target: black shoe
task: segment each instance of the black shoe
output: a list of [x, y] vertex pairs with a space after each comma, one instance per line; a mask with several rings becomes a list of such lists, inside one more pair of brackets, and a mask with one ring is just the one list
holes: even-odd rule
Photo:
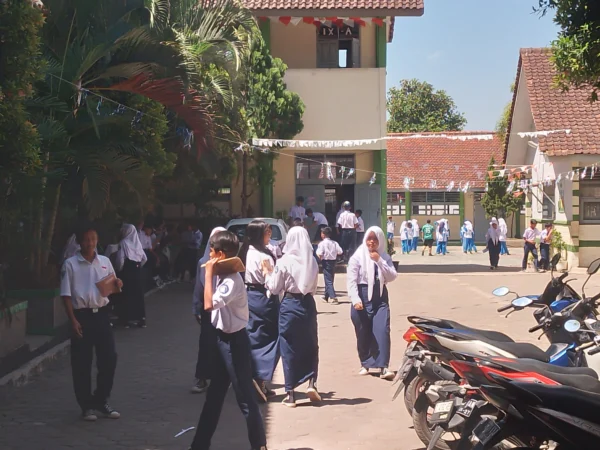
[[108, 403], [105, 403], [105, 404], [98, 408], [94, 408], [99, 412], [103, 415], [103, 416], [107, 418], [116, 419], [120, 418], [120, 413], [112, 408]]
[[208, 384], [206, 380], [200, 379], [196, 379], [196, 380], [191, 390], [192, 393], [205, 393], [208, 388]]

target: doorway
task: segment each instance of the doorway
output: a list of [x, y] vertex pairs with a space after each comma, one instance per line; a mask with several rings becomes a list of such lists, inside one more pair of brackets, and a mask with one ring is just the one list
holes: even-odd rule
[[337, 225], [337, 214], [341, 208], [341, 206], [345, 201], [349, 201], [354, 204], [354, 184], [349, 184], [347, 185], [329, 185], [325, 186], [325, 209], [324, 213], [328, 221], [330, 227], [335, 228]]

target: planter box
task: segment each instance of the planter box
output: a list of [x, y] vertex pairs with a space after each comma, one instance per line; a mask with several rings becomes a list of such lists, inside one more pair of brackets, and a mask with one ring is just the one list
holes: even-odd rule
[[23, 301], [9, 307], [10, 315], [5, 311], [0, 311], [0, 358], [2, 358], [26, 345], [25, 342], [28, 301]]
[[28, 301], [27, 316], [27, 333], [37, 335], [56, 335], [67, 323], [68, 319], [58, 289], [42, 289], [40, 290], [17, 290], [8, 292], [8, 297], [20, 299]]

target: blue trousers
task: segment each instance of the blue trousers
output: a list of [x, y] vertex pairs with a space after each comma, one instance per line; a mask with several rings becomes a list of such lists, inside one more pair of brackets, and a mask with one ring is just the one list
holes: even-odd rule
[[412, 241], [408, 240], [401, 240], [402, 246], [402, 252], [404, 253], [408, 253], [411, 251], [412, 245]]
[[412, 240], [412, 245], [411, 250], [413, 251], [417, 251], [418, 247], [418, 243], [419, 239], [418, 237], [413, 237]]
[[447, 252], [447, 242], [445, 241], [438, 241], [437, 246], [436, 253], [439, 254], [445, 255]]
[[477, 251], [474, 241], [474, 238], [469, 238], [463, 237], [463, 252], [467, 253], [465, 252]]
[[337, 298], [337, 296], [334, 288], [335, 268], [336, 264], [336, 260], [323, 260], [322, 262], [323, 272], [325, 284], [325, 300], [333, 299]]
[[280, 356], [279, 351], [279, 330], [278, 326], [280, 302], [278, 296], [273, 295], [267, 297], [265, 291], [256, 290], [254, 287], [248, 287], [248, 296], [249, 318], [247, 329], [250, 342], [252, 358], [254, 379], [265, 381], [271, 381]]
[[390, 328], [390, 312], [387, 288], [384, 287], [382, 296], [379, 293], [379, 281], [375, 282], [371, 301], [368, 300], [368, 286], [362, 284], [358, 286], [359, 294], [363, 304], [363, 310], [358, 311], [352, 305], [351, 310], [351, 318], [356, 332], [358, 354], [362, 367], [367, 369], [372, 368], [387, 368], [389, 364], [391, 349]]
[[524, 256], [522, 264], [522, 268], [524, 271], [527, 267], [529, 253], [533, 254], [534, 262], [534, 266], [537, 271], [538, 269], [538, 255], [537, 250], [535, 245], [526, 242], [524, 245]]
[[507, 255], [511, 254], [509, 253], [506, 241], [500, 241], [501, 249], [500, 255]]
[[192, 450], [209, 450], [212, 438], [217, 427], [225, 399], [230, 386], [232, 386], [238, 405], [246, 420], [249, 439], [252, 448], [259, 448], [266, 445], [266, 435], [262, 415], [257, 402], [255, 389], [253, 385], [250, 343], [246, 329], [230, 334], [217, 330], [216, 337], [217, 356], [214, 362], [214, 375], [208, 388], [205, 402], [191, 447]]
[[356, 231], [353, 229], [342, 229], [341, 240], [340, 244], [344, 252], [344, 261], [348, 261], [350, 257], [353, 253], [353, 249], [356, 239]]
[[550, 244], [540, 243], [540, 252], [541, 256], [539, 265], [541, 269], [545, 270], [549, 270], [550, 268]]

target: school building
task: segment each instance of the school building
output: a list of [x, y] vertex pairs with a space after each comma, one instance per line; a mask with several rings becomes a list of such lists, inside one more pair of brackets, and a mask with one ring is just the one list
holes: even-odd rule
[[[600, 102], [589, 103], [591, 88], [575, 89], [563, 92], [555, 87], [553, 82], [556, 72], [551, 59], [551, 50], [546, 48], [521, 48], [512, 107], [509, 132], [505, 143], [506, 163], [510, 166], [526, 165], [531, 167], [529, 178], [532, 184], [527, 195], [526, 206], [527, 223], [531, 217], [544, 222], [552, 221], [566, 243], [568, 267], [586, 267], [594, 260], [600, 257], [600, 166], [592, 170], [593, 165], [600, 163]], [[518, 134], [537, 131], [556, 131], [544, 136], [523, 138]]]
[[[424, 0], [308, 0], [295, 2], [288, 0], [243, 0], [244, 4], [255, 14], [272, 55], [282, 59], [288, 68], [285, 78], [288, 89], [299, 94], [305, 106], [304, 130], [294, 139], [328, 141], [382, 138], [386, 135], [386, 75], [387, 45], [392, 40], [395, 26], [400, 26], [400, 20], [413, 20], [424, 13]], [[306, 198], [305, 206], [325, 214], [331, 224], [335, 223], [336, 214], [344, 200], [352, 202], [354, 208], [364, 210], [365, 224], [382, 224], [386, 194], [386, 140], [381, 140], [373, 144], [352, 146], [329, 146], [325, 148], [285, 148], [274, 162], [275, 181], [272, 186], [249, 187], [257, 192], [248, 200], [253, 211], [267, 217], [286, 215], [298, 195]], [[231, 188], [231, 214], [240, 214], [240, 185], [236, 182]], [[374, 184], [370, 183], [374, 172], [378, 172]], [[327, 174], [327, 167], [332, 167], [332, 174]]]
[[[450, 241], [459, 241], [459, 231], [465, 220], [469, 220], [474, 224], [476, 242], [483, 242], [490, 223], [480, 202], [485, 192], [485, 176], [492, 157], [499, 164], [503, 164], [503, 149], [501, 140], [493, 132], [485, 131], [462, 132], [443, 132], [449, 138], [435, 137], [443, 133], [394, 133], [388, 135], [387, 204], [387, 216], [391, 216], [396, 223], [396, 230], [404, 220], [417, 219], [421, 227], [429, 218], [432, 223], [442, 218], [449, 219]], [[524, 228], [524, 219], [520, 213], [511, 218], [507, 218], [509, 236], [519, 236]], [[493, 139], [482, 139], [493, 135]]]

